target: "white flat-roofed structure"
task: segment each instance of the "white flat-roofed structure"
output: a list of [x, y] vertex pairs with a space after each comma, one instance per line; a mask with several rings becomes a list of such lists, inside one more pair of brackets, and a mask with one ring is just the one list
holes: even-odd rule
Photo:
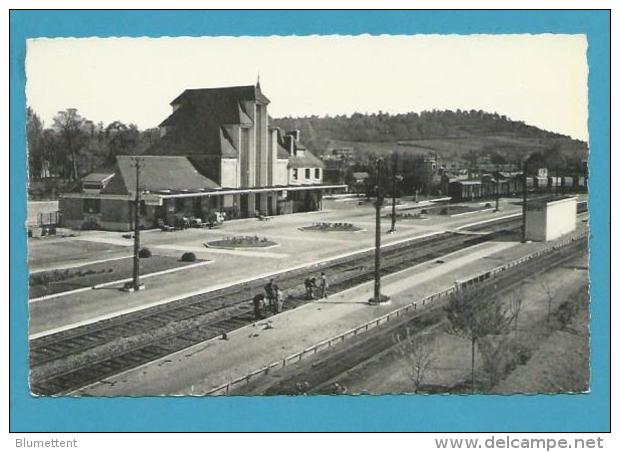
[[574, 230], [576, 226], [577, 202], [577, 197], [548, 197], [532, 200], [527, 203], [526, 211], [525, 234], [526, 240], [537, 241], [549, 241], [557, 238]]

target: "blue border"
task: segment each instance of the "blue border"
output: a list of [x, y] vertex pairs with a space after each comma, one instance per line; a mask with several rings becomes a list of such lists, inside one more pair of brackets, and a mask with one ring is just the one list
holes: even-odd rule
[[[16, 432], [41, 431], [423, 431], [584, 431], [608, 431], [610, 427], [610, 114], [610, 17], [607, 11], [312, 11], [219, 11], [12, 11], [10, 15], [10, 202], [10, 339], [10, 430]], [[26, 215], [25, 102], [25, 39], [34, 37], [258, 35], [459, 33], [586, 33], [588, 37], [589, 85], [590, 177], [592, 301], [592, 391], [590, 395], [536, 396], [444, 396], [422, 397], [394, 396], [233, 398], [199, 398], [37, 399], [29, 396], [27, 385], [27, 275], [25, 223]]]

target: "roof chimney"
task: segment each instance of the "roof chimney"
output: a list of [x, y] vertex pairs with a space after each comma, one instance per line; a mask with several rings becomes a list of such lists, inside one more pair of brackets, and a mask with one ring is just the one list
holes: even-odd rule
[[298, 142], [300, 138], [300, 130], [298, 129], [294, 129], [296, 130], [288, 131], [286, 134], [294, 139], [294, 141]]

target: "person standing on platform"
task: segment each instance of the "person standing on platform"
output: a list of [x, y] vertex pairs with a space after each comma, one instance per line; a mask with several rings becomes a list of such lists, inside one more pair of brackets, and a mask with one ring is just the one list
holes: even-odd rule
[[266, 284], [264, 288], [267, 299], [271, 312], [274, 312], [275, 308], [274, 309], [277, 286], [274, 281], [274, 279], [270, 279], [268, 283]]
[[254, 314], [256, 319], [258, 320], [263, 318], [262, 307], [263, 309], [263, 303], [265, 298], [264, 294], [257, 294], [253, 299]]
[[314, 299], [314, 291], [313, 293], [314, 288], [314, 284], [313, 279], [315, 278], [306, 278], [304, 282], [304, 284], [306, 292], [306, 296], [308, 300], [310, 300]]
[[275, 311], [274, 314], [276, 314], [282, 312], [283, 308], [284, 299], [284, 295], [283, 291], [279, 288], [277, 288], [276, 291]]
[[327, 279], [325, 273], [326, 272], [321, 272], [320, 280], [319, 285], [320, 292], [320, 296], [321, 300], [323, 298], [327, 299], [328, 297], [328, 291], [327, 293], [328, 285]]

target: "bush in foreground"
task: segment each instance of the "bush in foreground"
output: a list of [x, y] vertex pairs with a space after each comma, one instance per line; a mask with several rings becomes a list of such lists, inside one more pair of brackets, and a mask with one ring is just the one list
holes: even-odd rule
[[192, 252], [185, 252], [181, 257], [181, 261], [184, 262], [194, 262], [197, 260], [196, 255]]
[[141, 248], [139, 252], [139, 257], [142, 258], [150, 258], [152, 255], [151, 251], [147, 248]]

